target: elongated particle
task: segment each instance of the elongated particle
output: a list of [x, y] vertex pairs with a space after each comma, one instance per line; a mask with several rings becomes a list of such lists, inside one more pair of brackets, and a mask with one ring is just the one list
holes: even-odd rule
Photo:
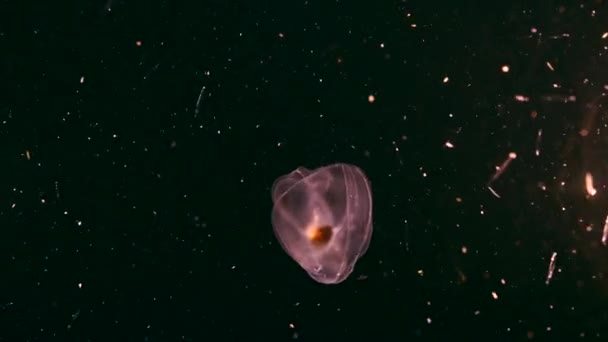
[[605, 245], [607, 244], [608, 236], [608, 214], [607, 216], [604, 224], [603, 231], [601, 241], [603, 245]]
[[554, 252], [553, 253], [550, 260], [549, 267], [546, 280], [546, 285], [550, 285], [549, 284], [553, 276], [555, 270], [556, 258], [557, 254], [558, 253]]

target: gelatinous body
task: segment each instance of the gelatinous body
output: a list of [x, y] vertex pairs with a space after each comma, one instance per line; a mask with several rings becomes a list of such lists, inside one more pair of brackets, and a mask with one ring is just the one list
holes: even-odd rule
[[286, 252], [316, 281], [326, 284], [335, 284], [344, 281], [353, 271], [356, 261], [367, 251], [372, 235], [372, 201], [370, 184], [362, 170], [355, 166], [347, 164], [334, 164], [313, 170], [301, 167], [284, 176], [279, 177], [274, 183], [272, 189], [273, 208], [272, 213], [272, 223], [275, 235]]

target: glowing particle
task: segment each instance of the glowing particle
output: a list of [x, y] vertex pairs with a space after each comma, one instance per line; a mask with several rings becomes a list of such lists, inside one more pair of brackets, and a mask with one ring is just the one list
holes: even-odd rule
[[555, 71], [554, 67], [552, 65], [548, 60], [546, 63], [546, 64], [548, 68], [552, 71]]
[[449, 77], [445, 76], [447, 77], [444, 77], [443, 82], [444, 84], [449, 82]]
[[454, 148], [454, 146], [450, 141], [446, 141], [445, 144], [446, 147], [450, 148]]
[[136, 46], [141, 47], [142, 45], [142, 41], [138, 40], [137, 42], [136, 40]]
[[370, 103], [374, 103], [375, 101], [375, 96], [373, 95], [369, 95], [368, 98], [368, 102]]
[[519, 102], [529, 102], [529, 97], [528, 97], [524, 95], [518, 94], [514, 96], [515, 100]]
[[553, 253], [550, 260], [548, 271], [545, 283], [547, 284], [548, 286], [553, 276], [555, 270], [555, 266], [557, 253], [555, 252], [553, 252]]
[[585, 176], [585, 185], [587, 193], [590, 196], [594, 196], [597, 192], [593, 184], [593, 177], [591, 173], [587, 172]]
[[605, 220], [601, 241], [603, 245], [605, 245], [607, 244], [608, 236], [608, 215]]
[[497, 300], [499, 298], [497, 293], [494, 291], [491, 292], [493, 299]]
[[501, 71], [504, 73], [508, 73], [510, 70], [510, 69], [509, 65], [504, 65], [501, 67]]
[[604, 39], [608, 38], [608, 32], [604, 32], [606, 33], [603, 33], [601, 38]]
[[201, 90], [197, 99], [195, 107], [195, 114], [198, 114], [200, 111], [201, 103], [202, 99], [205, 95], [206, 86], [202, 86]]

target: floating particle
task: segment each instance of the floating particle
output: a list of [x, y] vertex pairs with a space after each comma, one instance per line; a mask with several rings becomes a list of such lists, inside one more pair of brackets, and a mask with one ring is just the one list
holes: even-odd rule
[[516, 101], [521, 102], [529, 102], [529, 97], [520, 94], [516, 94], [514, 97]]
[[601, 241], [603, 245], [605, 245], [607, 244], [608, 234], [608, 214], [607, 216], [604, 224], [603, 231]]
[[[541, 100], [544, 102], [548, 102], [567, 103], [576, 102], [576, 96], [572, 95], [555, 94], [551, 94], [549, 95], [545, 95], [541, 96]], [[556, 84], [552, 85], [557, 88], [561, 87], [560, 86]]]
[[74, 322], [77, 320], [80, 315], [81, 310], [79, 309], [73, 314], [72, 314], [70, 323], [67, 326], [67, 330], [70, 330], [73, 326]]
[[54, 185], [56, 198], [59, 199], [60, 197], [59, 183], [60, 182], [56, 181], [55, 180]]
[[195, 114], [197, 114], [199, 113], [202, 99], [205, 94], [206, 87], [204, 86], [202, 86], [202, 87], [197, 100], [196, 103], [195, 110]]
[[548, 271], [545, 283], [547, 284], [548, 286], [553, 276], [555, 270], [555, 266], [557, 253], [555, 252], [553, 252], [553, 253], [550, 260]]
[[517, 158], [517, 154], [514, 152], [510, 152], [505, 160], [500, 166], [496, 168], [496, 171], [487, 184], [488, 189], [498, 198], [500, 198], [500, 197], [496, 191], [491, 187], [491, 184], [501, 176], [509, 165], [511, 161]]
[[375, 101], [375, 96], [373, 95], [369, 95], [368, 98], [368, 102], [370, 103], [374, 103]]
[[504, 73], [508, 73], [510, 70], [510, 69], [509, 65], [504, 65], [501, 67], [501, 71]]
[[502, 197], [490, 186], [488, 186], [488, 189], [495, 197], [500, 198]]
[[593, 184], [593, 177], [591, 173], [587, 172], [585, 176], [585, 185], [587, 193], [590, 196], [594, 196], [597, 192]]
[[540, 154], [540, 147], [542, 136], [542, 129], [539, 129], [537, 133], [537, 135], [535, 147], [535, 155], [538, 157]]

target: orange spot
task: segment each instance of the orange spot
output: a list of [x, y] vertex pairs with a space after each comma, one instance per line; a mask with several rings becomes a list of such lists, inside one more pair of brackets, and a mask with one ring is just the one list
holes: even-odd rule
[[307, 236], [311, 243], [315, 245], [324, 245], [329, 242], [332, 236], [332, 230], [330, 226], [319, 226], [321, 227], [316, 227], [308, 229]]

